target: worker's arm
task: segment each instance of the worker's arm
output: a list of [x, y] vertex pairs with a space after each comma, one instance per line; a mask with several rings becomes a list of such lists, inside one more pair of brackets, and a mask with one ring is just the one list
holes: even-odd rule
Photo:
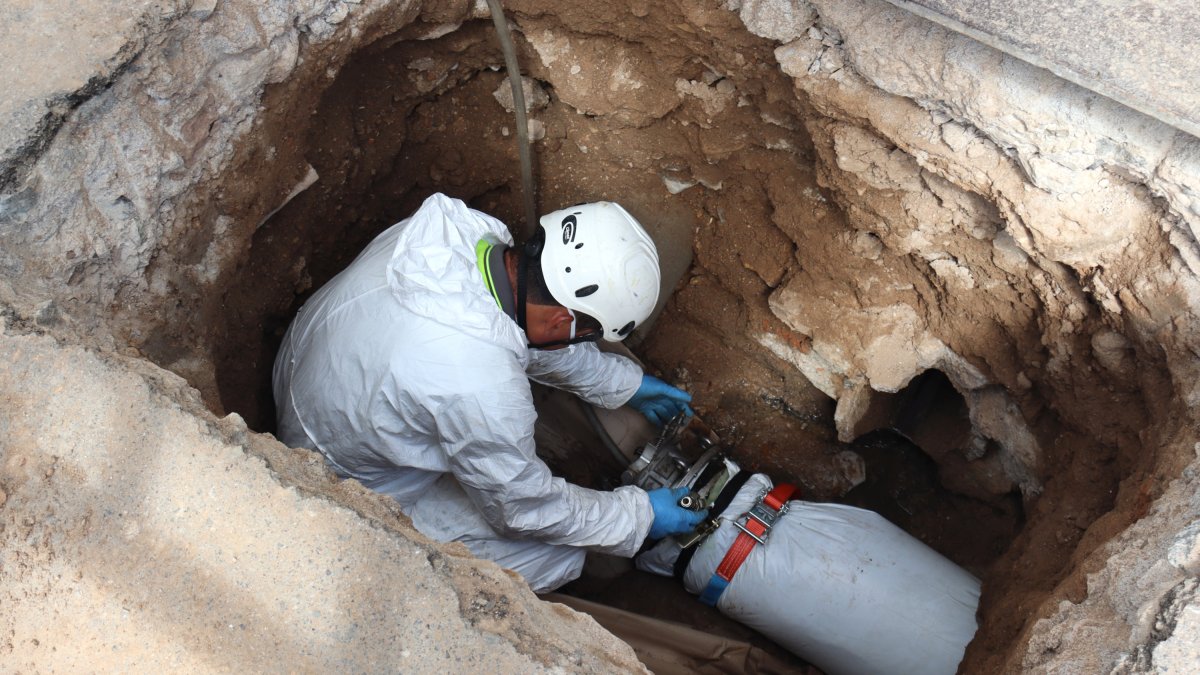
[[580, 547], [626, 557], [634, 555], [646, 538], [655, 514], [645, 491], [635, 487], [622, 487], [610, 492], [585, 489], [553, 476], [535, 452], [533, 434], [536, 415], [527, 385], [518, 393], [501, 382], [487, 382], [492, 374], [481, 374], [483, 383], [462, 394], [447, 397], [436, 412], [438, 437], [451, 471], [491, 526], [502, 535]]
[[592, 404], [611, 409], [619, 407], [627, 402], [641, 386], [643, 373], [640, 367], [628, 358], [615, 354], [602, 352], [593, 343], [585, 343], [558, 350], [529, 350], [530, 360], [525, 372], [529, 378], [546, 385], [572, 392]]
[[530, 378], [547, 385], [573, 392], [593, 404], [612, 409], [626, 403], [638, 410], [650, 421], [660, 427], [679, 413], [694, 414], [689, 405], [691, 397], [688, 393], [653, 376], [643, 374], [640, 368], [629, 359], [619, 355], [602, 352], [593, 344], [585, 343], [567, 349], [552, 351], [530, 350], [531, 361], [526, 371]]

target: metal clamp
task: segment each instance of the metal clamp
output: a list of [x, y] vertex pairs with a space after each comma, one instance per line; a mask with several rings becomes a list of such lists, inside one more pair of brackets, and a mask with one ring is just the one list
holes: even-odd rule
[[678, 500], [677, 504], [682, 508], [694, 511], [702, 511], [705, 507], [704, 499], [699, 494], [694, 491], [690, 491]]
[[700, 542], [719, 529], [720, 521], [718, 518], [713, 518], [702, 523], [697, 529], [690, 533], [677, 537], [677, 541], [683, 549], [689, 548]]
[[[788, 510], [790, 502], [785, 502], [778, 511], [766, 507], [763, 501], [769, 490], [764, 489], [760, 493], [755, 503], [750, 510], [734, 521], [734, 525], [761, 545], [765, 545], [771, 529], [775, 524]], [[762, 524], [763, 530], [761, 535], [754, 533], [748, 529], [747, 524], [752, 519]]]

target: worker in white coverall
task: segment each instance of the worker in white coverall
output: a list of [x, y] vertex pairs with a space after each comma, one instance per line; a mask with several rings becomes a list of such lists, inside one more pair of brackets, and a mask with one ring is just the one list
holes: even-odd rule
[[276, 360], [273, 381], [280, 439], [288, 445], [318, 449], [335, 472], [395, 498], [419, 530], [435, 540], [463, 542], [473, 553], [521, 573], [535, 591], [549, 591], [579, 576], [586, 550], [633, 557], [645, 540], [692, 530], [706, 515], [677, 506], [681, 492], [623, 487], [608, 492], [585, 489], [553, 476], [534, 451], [535, 413], [529, 379], [572, 392], [592, 404], [612, 409], [629, 403], [658, 425], [689, 407], [690, 395], [642, 372], [630, 359], [598, 350], [595, 339], [620, 340], [649, 316], [658, 298], [660, 275], [655, 247], [639, 223], [617, 204], [601, 201], [546, 214], [534, 239], [518, 250], [502, 222], [437, 193], [408, 218], [383, 232], [344, 270], [309, 299], [291, 325]]

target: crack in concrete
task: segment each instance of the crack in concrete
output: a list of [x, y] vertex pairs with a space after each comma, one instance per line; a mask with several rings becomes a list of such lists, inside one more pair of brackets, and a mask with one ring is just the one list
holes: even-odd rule
[[33, 128], [25, 140], [14, 149], [9, 157], [0, 159], [0, 194], [12, 192], [25, 181], [33, 167], [50, 146], [72, 113], [89, 101], [107, 92], [131, 67], [144, 52], [149, 43], [149, 36], [164, 32], [178, 16], [160, 16], [159, 20], [144, 18], [140, 19], [133, 31], [134, 37], [127, 41], [105, 65], [100, 73], [92, 76], [84, 85], [73, 92], [55, 95], [45, 101], [47, 111]]
[[1154, 672], [1154, 652], [1156, 647], [1173, 636], [1182, 612], [1188, 606], [1195, 601], [1200, 587], [1200, 579], [1192, 577], [1183, 580], [1170, 589], [1159, 602], [1159, 608], [1148, 640], [1134, 648], [1131, 659], [1123, 665], [1124, 669], [1114, 670], [1114, 672]]

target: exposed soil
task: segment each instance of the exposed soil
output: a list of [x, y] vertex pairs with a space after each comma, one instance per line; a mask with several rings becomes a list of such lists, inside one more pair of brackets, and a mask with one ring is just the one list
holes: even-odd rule
[[[679, 278], [677, 290], [653, 328], [630, 341], [653, 370], [693, 392], [696, 410], [733, 449], [735, 458], [747, 468], [801, 484], [810, 500], [840, 499], [877, 510], [958, 563], [981, 575], [1004, 552], [1022, 524], [1019, 498], [955, 494], [939, 483], [937, 464], [914, 445], [897, 437], [877, 436], [852, 446], [837, 442], [832, 423], [833, 403], [791, 367], [745, 336], [769, 332], [803, 349], [806, 341], [781, 324], [766, 305], [771, 290], [801, 265], [794, 248], [815, 228], [838, 226], [840, 215], [821, 198], [795, 104], [782, 102], [789, 89], [773, 69], [741, 68], [753, 77], [737, 80], [741, 100], [721, 93], [721, 78], [696, 57], [672, 56], [676, 69], [716, 99], [695, 98], [638, 126], [580, 113], [543, 82], [550, 102], [532, 115], [545, 133], [536, 143], [542, 208], [595, 199], [618, 199], [656, 232], [667, 278]], [[304, 145], [303, 155], [321, 178], [256, 230], [247, 264], [236, 275], [214, 324], [220, 408], [240, 413], [255, 430], [274, 429], [269, 367], [289, 319], [308, 295], [344, 267], [377, 232], [407, 215], [432, 191], [442, 191], [515, 225], [519, 220], [518, 167], [512, 119], [492, 94], [507, 83], [503, 73], [485, 68], [499, 59], [489, 23], [475, 22], [433, 42], [389, 41], [366, 49], [349, 63], [310, 112], [296, 110], [288, 140]], [[743, 37], [739, 58], [746, 63], [770, 63], [768, 46]], [[696, 184], [668, 202], [664, 178]], [[810, 199], [787, 202], [778, 198], [783, 191], [808, 193]], [[592, 475], [588, 485], [611, 487], [613, 475]], [[711, 120], [713, 105], [729, 106], [719, 125]], [[527, 47], [522, 57], [536, 69], [539, 57]], [[642, 582], [633, 575], [628, 593], [634, 598]]]

